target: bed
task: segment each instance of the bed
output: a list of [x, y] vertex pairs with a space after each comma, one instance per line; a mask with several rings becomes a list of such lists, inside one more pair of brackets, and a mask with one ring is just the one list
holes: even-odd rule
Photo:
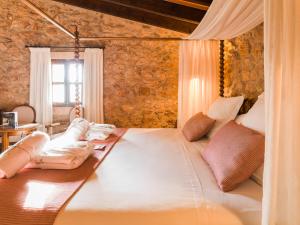
[[132, 128], [124, 135], [101, 165], [97, 168], [95, 172], [81, 188], [62, 209], [56, 218], [54, 225], [81, 225], [85, 224], [92, 225], [98, 224], [109, 225], [180, 225], [185, 224], [192, 225], [196, 224], [223, 225], [236, 225], [240, 224], [251, 225], [260, 224], [261, 216], [261, 209], [262, 187], [249, 179], [233, 191], [225, 193], [218, 188], [213, 175], [208, 166], [201, 157], [200, 152], [208, 142], [207, 138], [197, 142], [186, 142], [180, 130], [163, 128], [157, 129]]

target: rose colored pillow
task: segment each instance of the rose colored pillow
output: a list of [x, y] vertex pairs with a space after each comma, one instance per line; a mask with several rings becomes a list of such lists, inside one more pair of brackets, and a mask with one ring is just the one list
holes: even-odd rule
[[209, 132], [212, 127], [214, 126], [215, 120], [210, 118], [202, 113], [201, 111], [190, 118], [185, 124], [182, 130], [182, 131], [184, 135], [188, 141], [196, 141], [198, 140]]
[[242, 182], [249, 178], [254, 171], [261, 166], [264, 160], [264, 136], [255, 131], [238, 124], [233, 121], [230, 121], [216, 133], [201, 154], [212, 170], [219, 186], [222, 191], [231, 191]]

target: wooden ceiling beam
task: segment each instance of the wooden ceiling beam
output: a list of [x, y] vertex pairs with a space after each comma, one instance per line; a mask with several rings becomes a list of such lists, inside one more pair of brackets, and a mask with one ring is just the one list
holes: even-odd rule
[[197, 9], [176, 4], [171, 3], [161, 0], [145, 0], [141, 1], [135, 0], [53, 0], [55, 1], [91, 10], [104, 13], [123, 18], [144, 23], [169, 29], [185, 33], [191, 33], [197, 26], [205, 14], [204, 10]]
[[184, 19], [199, 23], [202, 19], [205, 13], [205, 11], [184, 6], [167, 2], [163, 0], [142, 0], [144, 1], [138, 0], [101, 0], [104, 1], [109, 2], [113, 4], [118, 4], [121, 6], [130, 7], [139, 10], [144, 10], [155, 14], [156, 13], [160, 14], [167, 17], [175, 17], [178, 19]]
[[[164, 6], [156, 4], [159, 3], [155, 0], [138, 1], [126, 0], [100, 0], [102, 1], [119, 6], [124, 7], [126, 7], [135, 10], [141, 11], [143, 12], [152, 14], [165, 17], [179, 21], [197, 24], [200, 21], [187, 18], [186, 16], [191, 16], [188, 14], [179, 16], [175, 14], [177, 13], [182, 13], [181, 11], [177, 11], [173, 10], [170, 12], [169, 8], [166, 7], [166, 5]], [[156, 1], [155, 5], [155, 2], [152, 1]], [[151, 4], [148, 3], [150, 2]]]
[[189, 2], [203, 5], [210, 6], [213, 0], [183, 0]]
[[191, 2], [193, 1], [181, 0], [166, 0], [164, 1], [172, 3], [185, 6], [193, 8], [207, 11], [209, 7], [209, 5], [201, 3]]

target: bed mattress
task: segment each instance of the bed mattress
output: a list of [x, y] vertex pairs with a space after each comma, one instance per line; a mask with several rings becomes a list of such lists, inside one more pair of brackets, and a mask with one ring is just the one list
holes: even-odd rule
[[261, 218], [261, 203], [262, 191], [261, 187], [251, 180], [245, 182], [232, 192], [224, 193], [218, 188], [213, 175], [208, 166], [202, 158], [200, 153], [208, 141], [204, 140], [191, 143], [186, 141], [178, 129], [137, 129], [129, 129], [109, 155], [82, 187], [62, 209], [56, 219], [55, 225], [94, 225], [98, 224], [107, 225], [204, 225], [259, 225]]

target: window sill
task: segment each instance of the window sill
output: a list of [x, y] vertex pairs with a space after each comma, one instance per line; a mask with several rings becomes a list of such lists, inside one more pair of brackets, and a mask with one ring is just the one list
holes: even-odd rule
[[51, 106], [56, 107], [75, 107], [75, 104], [54, 104]]

